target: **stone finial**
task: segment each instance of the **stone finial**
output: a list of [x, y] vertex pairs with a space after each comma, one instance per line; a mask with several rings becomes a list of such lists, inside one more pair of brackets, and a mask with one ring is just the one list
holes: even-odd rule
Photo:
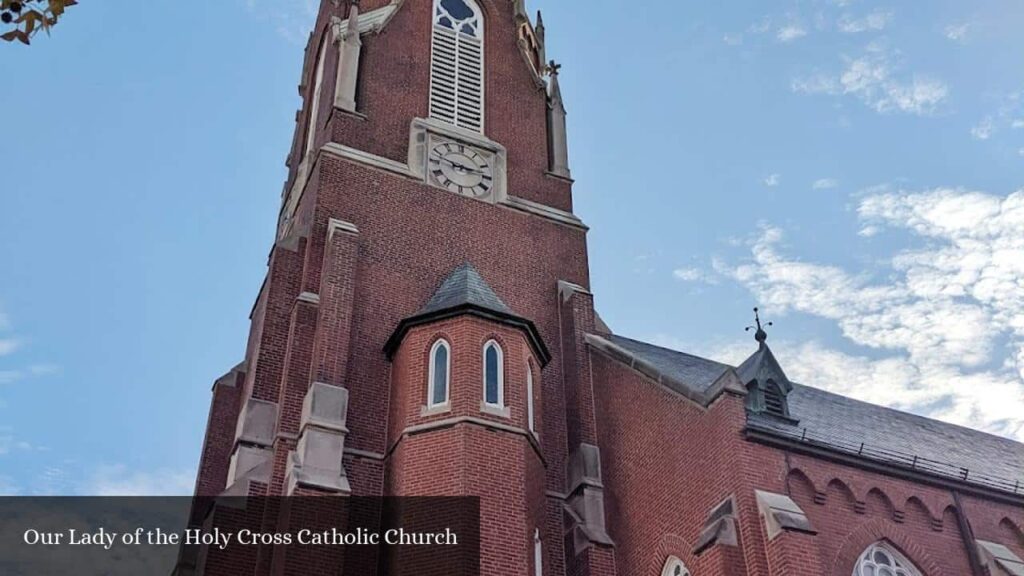
[[528, 21], [528, 16], [526, 12], [525, 0], [513, 0], [513, 5], [514, 15], [517, 21]]
[[537, 43], [537, 51], [538, 61], [543, 68], [545, 62], [547, 62], [546, 53], [546, 32], [541, 12], [538, 9], [536, 23], [534, 28], [534, 32]]
[[358, 79], [358, 70], [362, 43], [359, 18], [359, 0], [353, 0], [351, 5], [345, 29], [340, 38], [340, 50], [336, 84], [335, 107], [350, 112], [356, 112], [356, 103], [355, 98]]
[[569, 168], [567, 139], [566, 112], [558, 78], [561, 66], [552, 60], [547, 67], [549, 78], [548, 111], [549, 141], [549, 169], [552, 174], [565, 178], [571, 178], [571, 173]]

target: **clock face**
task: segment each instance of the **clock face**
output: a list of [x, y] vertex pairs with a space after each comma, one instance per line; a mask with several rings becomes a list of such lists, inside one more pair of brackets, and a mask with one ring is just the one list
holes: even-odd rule
[[491, 165], [486, 157], [471, 148], [455, 142], [446, 142], [435, 145], [429, 156], [429, 168], [438, 184], [452, 192], [475, 197], [485, 196], [492, 188], [494, 181]]

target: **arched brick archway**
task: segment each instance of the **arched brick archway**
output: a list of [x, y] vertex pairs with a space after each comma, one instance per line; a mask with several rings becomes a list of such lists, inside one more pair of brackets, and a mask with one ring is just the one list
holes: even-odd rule
[[855, 565], [862, 553], [870, 546], [880, 541], [885, 541], [897, 549], [912, 562], [926, 576], [957, 576], [939, 564], [899, 526], [885, 519], [875, 518], [864, 522], [848, 534], [832, 562], [829, 574], [833, 576], [851, 576]]
[[692, 571], [697, 564], [697, 559], [692, 553], [693, 545], [683, 538], [675, 534], [665, 534], [660, 540], [655, 554], [649, 561], [645, 571], [641, 576], [660, 576], [668, 558], [673, 556], [679, 559]]

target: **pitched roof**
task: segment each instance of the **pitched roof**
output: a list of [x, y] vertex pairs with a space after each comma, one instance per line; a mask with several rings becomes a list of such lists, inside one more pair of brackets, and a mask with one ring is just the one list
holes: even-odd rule
[[[918, 470], [962, 480], [966, 468], [968, 481], [1013, 492], [1015, 480], [1022, 482], [1018, 494], [1024, 494], [1024, 444], [983, 432], [856, 400], [809, 386], [793, 383], [793, 389], [787, 396], [791, 416], [799, 423], [789, 422], [769, 415], [748, 413], [748, 422], [752, 427], [892, 464], [914, 465]], [[730, 366], [710, 360], [618, 336], [607, 338], [674, 380], [674, 385], [688, 387], [691, 393], [703, 394]]]
[[792, 415], [801, 421], [796, 426], [765, 415], [750, 414], [750, 423], [789, 435], [799, 435], [805, 429], [813, 434], [812, 439], [846, 443], [849, 448], [863, 443], [869, 452], [884, 451], [888, 460], [917, 457], [929, 461], [937, 469], [929, 471], [941, 473], [942, 463], [948, 463], [950, 472], [959, 473], [959, 468], [967, 469], [969, 478], [1008, 481], [1010, 486], [1018, 479], [1024, 484], [1024, 444], [983, 432], [860, 401], [805, 385], [796, 384], [787, 398]]
[[390, 357], [397, 349], [408, 330], [416, 326], [462, 315], [472, 315], [522, 330], [533, 348], [541, 365], [546, 365], [550, 360], [551, 356], [534, 323], [530, 320], [514, 313], [497, 295], [472, 264], [466, 262], [455, 269], [447, 276], [424, 306], [418, 312], [402, 321], [385, 345], [384, 351]]
[[632, 354], [644, 360], [651, 366], [677, 383], [689, 388], [691, 392], [706, 393], [730, 367], [725, 364], [616, 335], [610, 335], [606, 339]]
[[463, 306], [472, 306], [502, 314], [514, 315], [512, 311], [495, 293], [472, 264], [466, 262], [450, 273], [424, 307], [415, 316], [426, 315]]

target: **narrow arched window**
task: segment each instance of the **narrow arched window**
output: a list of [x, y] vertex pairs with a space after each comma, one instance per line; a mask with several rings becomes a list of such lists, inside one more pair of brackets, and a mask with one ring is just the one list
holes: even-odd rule
[[492, 339], [485, 344], [483, 352], [483, 359], [484, 369], [483, 376], [484, 402], [488, 405], [499, 407], [503, 407], [503, 353], [499, 344]]
[[444, 340], [438, 340], [431, 349], [430, 354], [428, 381], [428, 407], [442, 406], [448, 404], [451, 367], [451, 354], [450, 345]]
[[534, 395], [534, 387], [533, 370], [531, 364], [527, 361], [526, 368], [526, 385], [527, 406], [528, 428], [530, 432], [536, 433], [535, 418]]
[[314, 147], [317, 127], [318, 117], [320, 109], [322, 88], [327, 47], [329, 43], [326, 33], [320, 47], [315, 65], [315, 70], [309, 104], [309, 110], [307, 114], [306, 140], [303, 152], [303, 161], [308, 156]]
[[862, 554], [853, 571], [853, 576], [923, 576], [912, 563], [894, 548], [883, 542], [879, 542], [871, 546]]
[[471, 130], [482, 133], [484, 126], [484, 15], [474, 0], [434, 0], [434, 14], [432, 40], [430, 102], [430, 117]]
[[691, 576], [691, 573], [687, 569], [684, 564], [679, 558], [673, 556], [668, 558], [663, 568], [661, 576]]
[[535, 529], [534, 540], [534, 576], [543, 576], [543, 557], [542, 544], [539, 529]]

